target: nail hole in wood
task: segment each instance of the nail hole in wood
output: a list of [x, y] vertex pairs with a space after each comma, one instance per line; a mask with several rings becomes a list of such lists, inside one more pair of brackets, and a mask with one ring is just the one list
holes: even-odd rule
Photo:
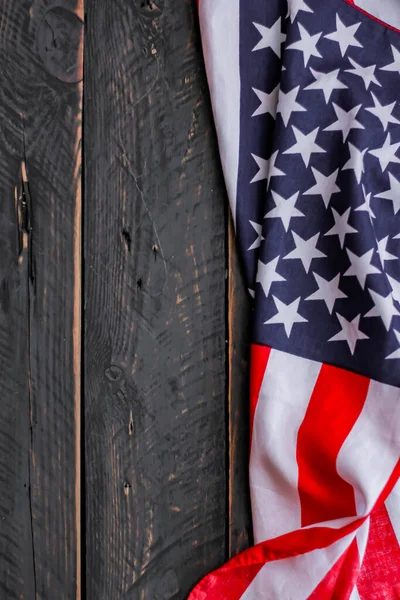
[[130, 252], [131, 248], [132, 241], [130, 232], [128, 230], [124, 229], [122, 231], [122, 236], [127, 248], [128, 252]]

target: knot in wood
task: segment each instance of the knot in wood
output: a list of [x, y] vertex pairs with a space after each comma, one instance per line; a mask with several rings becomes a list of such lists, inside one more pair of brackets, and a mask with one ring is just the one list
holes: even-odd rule
[[164, 9], [164, 0], [140, 0], [140, 8], [143, 15], [149, 18], [154, 19], [160, 17]]
[[178, 577], [176, 571], [170, 568], [162, 577], [156, 592], [156, 600], [167, 600], [171, 599], [177, 595], [180, 591], [180, 587]]
[[123, 370], [119, 367], [115, 365], [111, 365], [110, 367], [106, 369], [105, 374], [106, 377], [109, 381], [114, 382], [121, 381], [123, 378]]
[[66, 83], [76, 83], [82, 80], [83, 76], [83, 42], [84, 26], [82, 20], [73, 12], [61, 6], [57, 6], [46, 12], [42, 20], [38, 30], [38, 37], [37, 41], [40, 56], [47, 71], [53, 76]]

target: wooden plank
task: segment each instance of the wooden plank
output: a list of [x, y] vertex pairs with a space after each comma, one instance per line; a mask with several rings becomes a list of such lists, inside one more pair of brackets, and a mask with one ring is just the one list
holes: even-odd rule
[[79, 568], [80, 524], [78, 495], [79, 491], [79, 381], [80, 347], [79, 332], [80, 278], [79, 253], [80, 235], [79, 212], [80, 115], [82, 64], [82, 22], [74, 15], [79, 8], [74, 1], [65, 0], [53, 9], [47, 0], [1, 0], [1, 87], [0, 102], [1, 120], [0, 181], [2, 206], [0, 232], [1, 255], [0, 278], [0, 362], [2, 373], [0, 380], [0, 511], [1, 597], [36, 600], [80, 598]]
[[99, 600], [153, 600], [184, 599], [198, 579], [227, 559], [226, 500], [226, 349], [224, 188], [220, 170], [203, 65], [194, 0], [137, 1], [87, 0], [87, 31], [85, 47], [85, 367], [87, 597]]
[[[16, 137], [10, 140], [10, 145], [15, 151], [15, 155], [10, 154], [4, 145], [0, 145], [0, 186], [1, 208], [0, 235], [0, 379], [0, 598], [31, 598], [30, 591], [35, 588], [29, 480], [30, 470], [29, 454], [30, 448], [30, 418], [28, 380], [29, 363], [28, 348], [28, 292], [27, 247], [23, 248], [23, 236], [18, 226], [17, 209], [17, 199], [21, 197], [21, 185], [20, 164], [17, 157], [18, 146]], [[11, 107], [0, 106], [8, 116], [7, 123], [11, 125]]]
[[248, 474], [249, 452], [249, 359], [251, 335], [251, 300], [245, 285], [238, 254], [233, 223], [229, 217], [228, 226], [229, 284], [228, 289], [229, 382], [228, 408], [229, 422], [229, 499], [228, 504], [229, 526], [229, 534], [228, 541], [230, 558], [249, 547], [253, 543], [249, 485]]

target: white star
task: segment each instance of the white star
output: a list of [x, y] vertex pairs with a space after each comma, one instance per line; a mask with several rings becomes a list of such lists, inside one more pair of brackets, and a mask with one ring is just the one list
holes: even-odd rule
[[380, 257], [383, 268], [385, 264], [385, 261], [397, 260], [399, 258], [398, 257], [390, 253], [386, 250], [389, 237], [388, 234], [387, 236], [379, 241], [378, 242], [378, 249], [377, 251]]
[[358, 183], [360, 183], [362, 175], [364, 172], [364, 156], [368, 149], [360, 150], [355, 146], [349, 142], [348, 146], [350, 153], [350, 158], [347, 162], [343, 167], [342, 170], [346, 170], [350, 169], [354, 170], [355, 175]]
[[332, 173], [330, 175], [326, 176], [321, 173], [315, 168], [311, 167], [316, 183], [310, 189], [303, 193], [303, 195], [321, 195], [326, 208], [328, 207], [330, 200], [332, 195], [341, 191], [339, 187], [336, 184], [339, 169], [337, 169]]
[[304, 217], [305, 215], [297, 209], [295, 207], [299, 194], [299, 192], [297, 192], [290, 197], [286, 199], [282, 196], [274, 191], [270, 190], [275, 204], [275, 208], [271, 209], [263, 218], [280, 218], [286, 231], [288, 231], [291, 219], [294, 217]]
[[252, 299], [253, 298], [254, 300], [255, 296], [255, 291], [253, 289], [249, 288], [248, 287], [248, 291]]
[[336, 18], [336, 30], [330, 34], [323, 36], [328, 39], [336, 42], [339, 44], [341, 53], [344, 58], [346, 53], [349, 46], [360, 47], [362, 48], [362, 45], [356, 40], [355, 35], [361, 23], [356, 24], [346, 27], [340, 19], [337, 13]]
[[355, 349], [358, 340], [369, 339], [369, 337], [361, 331], [359, 329], [359, 323], [361, 315], [356, 316], [351, 322], [346, 319], [340, 314], [336, 313], [338, 319], [342, 328], [340, 332], [328, 340], [329, 342], [338, 341], [346, 341], [349, 347], [351, 353], [353, 356]]
[[254, 154], [250, 154], [256, 162], [259, 169], [255, 176], [253, 178], [250, 182], [250, 183], [254, 183], [268, 178], [268, 175], [269, 161], [258, 156]]
[[278, 151], [275, 151], [268, 160], [262, 158], [252, 154], [253, 159], [255, 160], [258, 166], [259, 170], [253, 178], [250, 183], [254, 183], [263, 180], [267, 179], [267, 187], [268, 189], [271, 177], [276, 176], [283, 176], [286, 174], [276, 167], [275, 164], [278, 155]]
[[387, 275], [390, 284], [392, 289], [392, 295], [395, 301], [396, 300], [400, 305], [400, 282], [399, 282], [391, 276]]
[[293, 132], [296, 139], [296, 143], [287, 150], [282, 153], [285, 154], [300, 154], [306, 167], [309, 165], [311, 155], [314, 153], [325, 153], [326, 151], [315, 143], [316, 138], [318, 134], [319, 126], [308, 134], [304, 134], [297, 128], [292, 125]]
[[280, 58], [281, 54], [281, 45], [286, 39], [286, 34], [282, 33], [281, 28], [281, 18], [279, 17], [272, 27], [269, 28], [259, 24], [253, 22], [253, 24], [262, 36], [261, 40], [258, 43], [253, 49], [252, 52], [268, 48], [271, 48], [276, 55]]
[[396, 216], [400, 209], [400, 182], [391, 172], [389, 174], [390, 189], [375, 195], [376, 198], [382, 198], [386, 200], [391, 200], [393, 203], [393, 211]]
[[292, 112], [306, 112], [306, 108], [299, 104], [296, 100], [300, 87], [298, 86], [287, 93], [285, 93], [281, 90], [279, 95], [279, 99], [278, 103], [277, 112], [281, 114], [283, 122], [287, 126], [291, 116]]
[[286, 334], [289, 339], [293, 326], [296, 323], [309, 322], [297, 312], [301, 298], [300, 297], [293, 301], [291, 304], [287, 305], [277, 298], [278, 297], [273, 296], [274, 302], [278, 311], [278, 313], [263, 324], [283, 324]]
[[251, 250], [259, 248], [261, 244], [261, 241], [265, 239], [262, 235], [262, 225], [249, 220], [249, 222], [257, 234], [257, 238], [256, 239], [253, 243], [247, 250]]
[[286, 255], [283, 259], [300, 259], [306, 272], [308, 274], [312, 260], [316, 258], [326, 258], [326, 255], [317, 249], [316, 247], [320, 233], [318, 233], [307, 240], [305, 240], [292, 230], [292, 234], [296, 248]]
[[384, 324], [387, 331], [391, 330], [390, 329], [393, 317], [400, 315], [400, 313], [394, 305], [393, 300], [392, 294], [388, 293], [390, 294], [386, 297], [382, 296], [373, 290], [368, 288], [370, 294], [374, 303], [374, 307], [370, 311], [363, 316], [366, 317], [380, 317]]
[[329, 101], [331, 96], [331, 95], [334, 90], [343, 89], [349, 89], [345, 84], [338, 80], [338, 76], [340, 69], [333, 70], [327, 73], [319, 72], [310, 68], [310, 71], [314, 77], [315, 81], [303, 89], [306, 90], [322, 90], [327, 105]]
[[270, 179], [275, 176], [285, 176], [285, 173], [279, 169], [275, 166], [276, 161], [279, 151], [275, 151], [271, 156], [268, 161], [268, 165], [267, 190], [268, 188], [270, 183]]
[[282, 282], [287, 280], [284, 277], [277, 273], [276, 270], [277, 264], [279, 260], [279, 255], [276, 258], [266, 264], [259, 260], [257, 273], [256, 282], [261, 284], [266, 297], [269, 295], [271, 287], [274, 282]]
[[271, 93], [266, 93], [255, 88], [252, 88], [254, 93], [256, 94], [259, 99], [261, 103], [260, 105], [252, 115], [252, 117], [262, 115], [268, 113], [275, 119], [277, 110], [278, 97], [279, 91], [279, 83]]
[[379, 274], [381, 273], [379, 269], [371, 264], [371, 262], [374, 252], [373, 248], [365, 253], [359, 257], [348, 249], [346, 249], [351, 265], [348, 269], [344, 274], [344, 276], [356, 276], [363, 290], [365, 287], [366, 279], [368, 275], [373, 274]]
[[320, 54], [316, 48], [316, 46], [322, 34], [322, 32], [311, 36], [307, 31], [304, 26], [298, 23], [298, 27], [300, 35], [300, 40], [297, 41], [286, 47], [287, 50], [298, 50], [304, 53], [303, 54], [304, 66], [306, 67], [311, 56], [322, 58], [321, 54]]
[[364, 211], [368, 213], [370, 218], [372, 224], [372, 219], [375, 219], [376, 217], [372, 210], [370, 203], [371, 201], [371, 191], [367, 194], [366, 194], [364, 185], [362, 185], [362, 189], [364, 198], [364, 203], [355, 209], [355, 211], [360, 211], [360, 212]]
[[323, 300], [327, 307], [330, 314], [332, 314], [335, 303], [337, 299], [347, 298], [347, 295], [342, 292], [339, 288], [340, 272], [330, 281], [326, 280], [316, 273], [312, 272], [317, 283], [319, 289], [310, 296], [305, 299], [308, 300]]
[[376, 65], [372, 65], [365, 67], [363, 67], [350, 57], [349, 58], [349, 62], [353, 65], [354, 69], [348, 69], [345, 71], [360, 77], [363, 79], [366, 89], [368, 89], [371, 83], [375, 83], [377, 85], [381, 87], [381, 83], [377, 80], [374, 74], [376, 69]]
[[335, 223], [335, 224], [329, 231], [325, 233], [325, 236], [338, 235], [340, 242], [341, 249], [344, 247], [345, 238], [347, 234], [351, 234], [358, 233], [356, 229], [349, 225], [348, 220], [349, 220], [351, 208], [350, 207], [341, 215], [332, 207], [332, 211]]
[[387, 190], [375, 195], [375, 197], [385, 199], [392, 201], [393, 205], [394, 214], [396, 215], [400, 209], [400, 182], [395, 178], [393, 174], [389, 172], [390, 189]]
[[381, 148], [373, 149], [368, 152], [377, 158], [378, 158], [381, 168], [382, 172], [384, 172], [390, 162], [396, 163], [400, 163], [400, 159], [396, 155], [397, 150], [400, 146], [400, 141], [399, 143], [391, 144], [391, 140], [390, 133], [388, 133], [384, 143]]
[[334, 122], [323, 130], [326, 131], [342, 131], [343, 137], [343, 142], [345, 142], [348, 136], [351, 129], [365, 129], [365, 127], [355, 118], [360, 109], [362, 105], [361, 104], [352, 108], [350, 111], [346, 111], [334, 103], [331, 103], [334, 109], [338, 120]]
[[399, 73], [400, 75], [400, 54], [399, 50], [397, 50], [395, 46], [391, 45], [392, 54], [394, 59], [393, 62], [385, 66], [380, 68], [380, 70], [395, 72]]
[[377, 117], [381, 122], [383, 129], [386, 131], [389, 123], [395, 123], [399, 125], [400, 121], [391, 115], [396, 105], [396, 102], [386, 105], [382, 105], [377, 98], [373, 93], [371, 93], [374, 103], [374, 107], [367, 108], [365, 109]]
[[[386, 357], [386, 359], [400, 359], [400, 348], [399, 348], [396, 350], [391, 354]], [[398, 331], [394, 330], [393, 330], [399, 344], [400, 346], [400, 334]]]
[[309, 6], [305, 4], [304, 0], [288, 0], [288, 5], [290, 17], [292, 24], [297, 16], [298, 12], [302, 11], [310, 13], [313, 13], [313, 11]]

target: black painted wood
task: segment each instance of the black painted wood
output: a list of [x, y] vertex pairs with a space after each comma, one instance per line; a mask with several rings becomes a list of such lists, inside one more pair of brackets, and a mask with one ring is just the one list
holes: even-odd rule
[[184, 599], [200, 577], [227, 559], [226, 512], [227, 508], [226, 451], [227, 438], [226, 327], [226, 262], [224, 193], [201, 54], [195, 1], [87, 0], [87, 32], [85, 48], [85, 337], [87, 596], [92, 600], [146, 599], [153, 600]]
[[[0, 0], [0, 599], [35, 600], [184, 599], [197, 580], [250, 543], [247, 474], [248, 407], [247, 401], [248, 305], [234, 249], [206, 83], [194, 0], [87, 0], [85, 88], [85, 272], [81, 268], [81, 196], [80, 181], [83, 5], [72, 0]], [[85, 470], [81, 473], [81, 409], [84, 413]], [[81, 294], [83, 285], [85, 339], [81, 347]], [[86, 512], [81, 515], [80, 483], [84, 484]], [[81, 360], [84, 367], [84, 392], [81, 399]], [[87, 581], [82, 592], [80, 577], [82, 567]]]
[[[44, 0], [1, 0], [0, 7], [0, 319], [0, 598], [32, 600], [79, 598], [79, 505], [76, 501], [79, 488], [78, 426], [76, 422], [79, 385], [79, 345], [77, 281], [79, 266], [74, 259], [79, 233], [75, 235], [79, 202], [78, 187], [80, 88], [77, 83], [67, 83], [69, 64], [77, 62], [81, 24], [70, 14], [77, 9], [74, 1], [62, 0], [63, 15], [51, 10], [54, 3]], [[58, 71], [50, 70], [48, 62], [57, 55]], [[65, 23], [72, 20], [75, 24], [68, 30]]]
[[[30, 417], [29, 394], [29, 346], [28, 325], [29, 319], [27, 249], [22, 248], [23, 236], [18, 230], [16, 199], [21, 197], [20, 175], [17, 140], [15, 136], [11, 155], [4, 145], [0, 145], [0, 190], [1, 206], [0, 229], [0, 390], [0, 582], [0, 598], [34, 598], [30, 593], [35, 587], [30, 494]], [[22, 148], [19, 144], [19, 148], [22, 158]]]
[[229, 559], [233, 557], [250, 546], [253, 542], [248, 468], [249, 464], [250, 425], [249, 418], [249, 368], [251, 333], [251, 327], [252, 309], [250, 297], [245, 287], [245, 282], [239, 258], [232, 218], [229, 218], [227, 227], [228, 233], [228, 342], [229, 349], [228, 402], [227, 414], [229, 425], [229, 469], [227, 474], [229, 494], [228, 501], [228, 529], [229, 533], [228, 540]]

